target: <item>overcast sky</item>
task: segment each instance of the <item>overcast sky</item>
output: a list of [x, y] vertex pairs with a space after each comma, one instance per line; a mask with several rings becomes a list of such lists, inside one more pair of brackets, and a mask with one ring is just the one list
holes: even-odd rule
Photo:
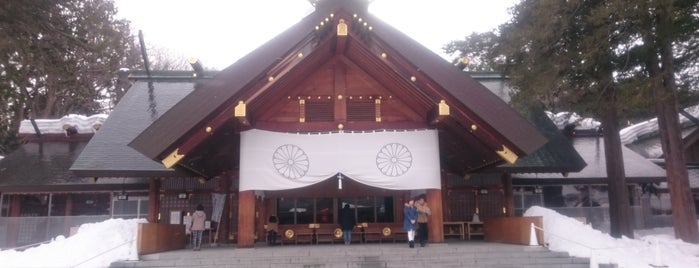
[[[299, 21], [314, 10], [308, 0], [264, 0], [242, 1], [208, 0], [187, 1], [177, 0], [114, 0], [119, 11], [118, 17], [130, 20], [134, 31], [142, 30], [146, 43], [167, 49], [174, 55], [186, 59], [192, 57], [200, 58], [207, 68], [223, 69]], [[487, 1], [465, 0], [375, 0], [370, 5], [369, 11], [385, 22], [390, 24], [445, 58], [451, 58], [442, 52], [443, 45], [453, 40], [459, 40], [473, 32], [487, 32], [510, 19], [509, 8], [516, 4], [519, 0], [491, 0]]]

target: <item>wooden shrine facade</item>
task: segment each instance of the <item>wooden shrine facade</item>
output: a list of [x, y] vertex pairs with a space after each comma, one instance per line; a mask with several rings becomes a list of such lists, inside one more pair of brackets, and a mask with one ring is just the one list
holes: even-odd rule
[[[70, 170], [86, 176], [138, 176], [151, 178], [151, 195], [157, 200], [165, 180], [187, 177], [219, 182], [209, 193], [223, 193], [226, 198], [219, 237], [222, 241], [234, 238], [240, 247], [251, 247], [263, 228], [266, 215], [282, 214], [289, 205], [292, 212], [297, 212], [298, 203], [313, 199], [313, 218], [299, 218], [298, 212], [283, 219], [293, 225], [308, 226], [307, 221], [336, 223], [338, 202], [363, 202], [361, 198], [372, 198], [374, 211], [362, 213], [375, 222], [400, 223], [403, 201], [418, 194], [425, 194], [432, 207], [430, 241], [439, 242], [443, 240], [441, 223], [444, 219], [445, 196], [449, 176], [463, 177], [502, 163], [513, 163], [540, 148], [547, 140], [530, 123], [482, 85], [440, 57], [369, 13], [367, 0], [326, 0], [315, 2], [316, 11], [224, 70], [213, 75], [195, 71], [193, 76], [165, 79], [154, 74], [143, 77], [132, 76], [133, 84], [123, 101], [124, 109], [118, 106], [102, 128], [104, 132], [121, 132], [120, 142], [113, 143], [120, 149], [110, 148], [96, 137]], [[340, 188], [335, 177], [308, 187], [272, 190], [259, 188], [241, 189], [242, 181], [257, 179], [241, 177], [247, 155], [241, 153], [241, 133], [251, 130], [299, 134], [431, 130], [437, 134], [438, 157], [436, 178], [437, 186], [427, 188], [390, 188], [372, 187], [349, 180]], [[110, 155], [110, 164], [100, 164], [96, 159], [105, 159], [106, 150], [122, 150]], [[160, 206], [159, 217], [151, 214], [150, 221], [158, 221], [166, 211]], [[137, 161], [125, 160], [130, 154]], [[138, 104], [147, 109], [137, 109]]]

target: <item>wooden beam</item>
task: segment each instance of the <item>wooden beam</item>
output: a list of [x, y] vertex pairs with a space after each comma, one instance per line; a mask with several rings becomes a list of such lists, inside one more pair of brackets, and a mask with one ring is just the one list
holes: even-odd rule
[[341, 61], [337, 60], [334, 65], [334, 101], [335, 99], [334, 112], [335, 122], [341, 122], [343, 123], [347, 121], [347, 100], [346, 92], [347, 84], [346, 77], [347, 73], [345, 64]]

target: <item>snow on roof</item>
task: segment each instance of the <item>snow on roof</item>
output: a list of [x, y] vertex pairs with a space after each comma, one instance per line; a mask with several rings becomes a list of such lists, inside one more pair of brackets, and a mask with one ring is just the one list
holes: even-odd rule
[[[628, 144], [632, 143], [637, 140], [641, 137], [658, 132], [658, 126], [657, 117], [649, 120], [638, 123], [625, 128], [620, 131], [621, 140], [622, 144]], [[699, 117], [699, 105], [696, 105], [683, 109], [694, 117]], [[691, 122], [686, 116], [679, 116], [680, 124], [685, 125]]]
[[[41, 134], [64, 134], [67, 127], [74, 127], [80, 133], [93, 133], [99, 129], [109, 115], [103, 114], [98, 114], [90, 116], [86, 116], [74, 114], [70, 114], [59, 119], [34, 119]], [[19, 134], [32, 134], [36, 133], [35, 129], [30, 120], [22, 120], [19, 130]]]
[[571, 124], [575, 124], [577, 129], [596, 129], [601, 126], [601, 122], [598, 121], [592, 118], [584, 118], [576, 113], [574, 112], [563, 112], [555, 113], [547, 111], [546, 114], [554, 123], [559, 129], [563, 129], [566, 125]]

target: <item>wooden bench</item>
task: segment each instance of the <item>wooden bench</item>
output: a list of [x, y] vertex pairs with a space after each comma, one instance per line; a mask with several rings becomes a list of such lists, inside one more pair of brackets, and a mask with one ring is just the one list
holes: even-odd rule
[[[280, 245], [291, 244], [311, 244], [328, 243], [333, 244], [336, 242], [343, 243], [342, 231], [339, 225], [335, 224], [309, 224], [307, 225], [280, 225], [277, 241]], [[359, 225], [352, 230], [352, 243], [373, 243], [396, 242], [407, 241], [407, 235], [401, 225], [389, 223], [373, 223], [365, 225]]]
[[316, 228], [316, 243], [329, 243], [333, 244], [336, 242], [342, 243], [343, 241], [342, 231], [339, 225], [333, 224], [320, 224], [318, 228]]
[[[375, 242], [381, 243], [391, 241], [389, 242], [394, 242], [403, 240], [407, 241], [407, 234], [403, 229], [401, 225], [392, 224], [386, 223], [375, 223], [371, 224], [364, 228], [364, 242], [370, 243]], [[361, 234], [361, 228], [360, 231]]]

